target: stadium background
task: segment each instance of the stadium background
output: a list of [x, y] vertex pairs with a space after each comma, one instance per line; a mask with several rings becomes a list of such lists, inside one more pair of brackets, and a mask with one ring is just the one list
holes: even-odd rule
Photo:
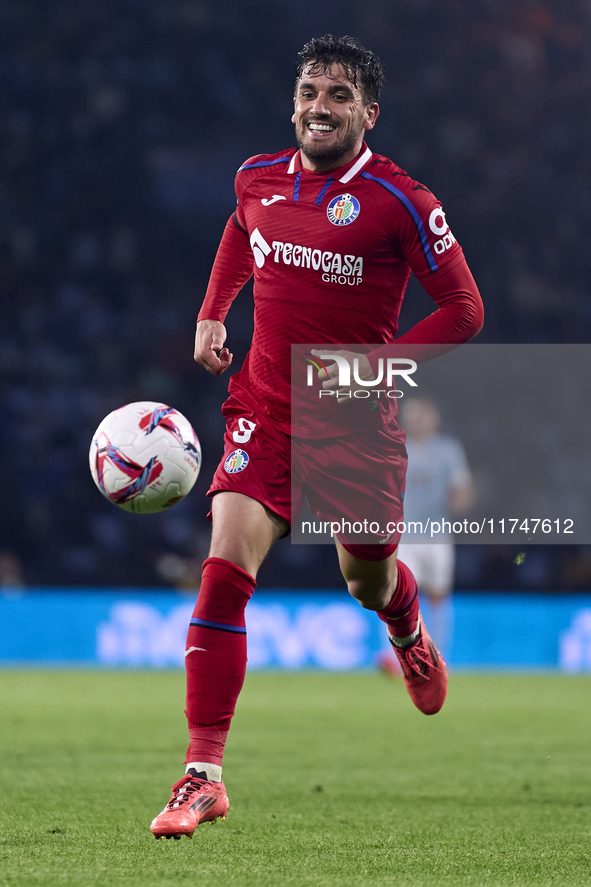
[[[482, 343], [590, 343], [589, 291], [591, 8], [587, 0], [335, 0], [290, 2], [241, 0], [0, 0], [0, 661], [0, 784], [0, 883], [26, 887], [162, 887], [217, 882], [238, 887], [443, 887], [579, 887], [590, 882], [589, 675], [496, 673], [510, 649], [511, 667], [550, 667], [591, 672], [591, 553], [587, 547], [465, 547], [460, 550], [455, 635], [479, 671], [461, 675], [455, 653], [449, 699], [437, 718], [423, 718], [401, 685], [368, 668], [342, 674], [317, 667], [358, 667], [369, 649], [360, 620], [367, 614], [344, 593], [333, 554], [323, 546], [277, 545], [261, 571], [261, 587], [284, 590], [257, 594], [249, 608], [250, 655], [260, 666], [271, 651], [284, 670], [249, 673], [229, 738], [224, 771], [233, 806], [224, 826], [199, 829], [193, 841], [155, 842], [147, 827], [180, 774], [186, 740], [180, 655], [198, 567], [207, 545], [204, 491], [221, 449], [221, 404], [228, 380], [207, 376], [191, 361], [194, 322], [220, 232], [233, 205], [233, 171], [250, 154], [291, 145], [291, 63], [305, 39], [327, 31], [353, 33], [383, 57], [388, 79], [372, 147], [396, 160], [440, 196], [481, 286], [488, 312]], [[87, 450], [93, 429], [108, 410], [140, 397], [171, 401], [191, 418], [202, 439], [206, 461], [196, 491], [167, 515], [142, 517], [120, 513], [97, 493], [88, 473]], [[247, 348], [251, 305], [245, 292], [232, 309], [230, 336], [238, 360]], [[433, 306], [415, 286], [405, 304], [404, 329]]]
[[[587, 243], [591, 217], [588, 110], [591, 69], [590, 6], [582, 2], [563, 4], [555, 0], [412, 0], [324, 3], [218, 2], [107, 0], [99, 5], [71, 0], [0, 0], [0, 290], [1, 451], [0, 582], [5, 588], [194, 588], [209, 536], [204, 493], [221, 451], [222, 419], [219, 410], [229, 377], [209, 377], [191, 361], [194, 323], [221, 231], [234, 203], [233, 172], [252, 153], [276, 151], [291, 144], [292, 61], [305, 39], [328, 31], [353, 33], [383, 58], [387, 77], [380, 120], [369, 144], [433, 188], [442, 201], [483, 293], [488, 316], [480, 342], [569, 343], [591, 341], [590, 256]], [[98, 494], [88, 474], [87, 451], [92, 432], [104, 414], [125, 402], [144, 399], [168, 401], [190, 417], [203, 443], [204, 463], [196, 491], [167, 515], [140, 518], [117, 511]], [[591, 549], [571, 546], [530, 546], [517, 564], [515, 546], [465, 546], [458, 551], [457, 589], [468, 591], [571, 593], [588, 590], [591, 579]], [[275, 546], [260, 575], [261, 585], [277, 588], [340, 588], [336, 557], [321, 546], [293, 546], [286, 540]], [[228, 322], [236, 364], [247, 350], [251, 327], [251, 298], [247, 289], [233, 306]], [[431, 301], [412, 283], [401, 316], [404, 330], [432, 308]]]

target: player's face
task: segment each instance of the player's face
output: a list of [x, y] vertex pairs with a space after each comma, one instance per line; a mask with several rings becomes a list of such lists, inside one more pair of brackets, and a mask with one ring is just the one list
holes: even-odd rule
[[365, 132], [373, 128], [379, 113], [378, 103], [365, 104], [360, 89], [350, 82], [342, 68], [335, 63], [328, 72], [313, 74], [310, 68], [304, 69], [296, 87], [292, 120], [295, 126], [297, 140], [301, 150], [303, 166], [314, 171], [322, 171], [342, 165], [353, 159], [360, 151]]
[[438, 409], [435, 404], [430, 401], [417, 398], [410, 398], [402, 403], [401, 416], [401, 422], [402, 426], [410, 437], [417, 440], [423, 440], [433, 435], [439, 430], [440, 422], [440, 415]]

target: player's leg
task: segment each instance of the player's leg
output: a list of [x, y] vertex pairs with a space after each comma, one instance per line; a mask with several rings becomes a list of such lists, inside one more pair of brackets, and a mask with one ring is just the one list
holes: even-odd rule
[[246, 647], [245, 608], [255, 587], [258, 569], [274, 541], [288, 531], [292, 494], [289, 438], [230, 396], [222, 409], [227, 421], [224, 455], [215, 473], [209, 493], [213, 498], [211, 515], [213, 527], [210, 555], [204, 563], [200, 590], [188, 633], [185, 656], [187, 683], [186, 709], [190, 738], [186, 760], [186, 776], [173, 787], [173, 796], [165, 809], [152, 823], [152, 831], [158, 836], [190, 835], [199, 823], [224, 814], [229, 805], [222, 780], [222, 756], [231, 720], [244, 679], [246, 666]]
[[259, 502], [242, 494], [226, 491], [215, 494], [212, 505], [213, 532], [210, 555], [204, 563], [201, 586], [188, 632], [185, 656], [187, 683], [186, 711], [190, 740], [187, 752], [185, 777], [175, 784], [170, 802], [152, 823], [151, 830], [158, 837], [178, 837], [185, 834], [190, 838], [198, 823], [225, 817], [229, 804], [222, 778], [222, 758], [230, 724], [244, 680], [247, 660], [245, 608], [256, 585], [255, 579], [259, 568], [274, 541], [286, 532], [288, 524]]
[[[424, 584], [424, 578], [423, 563], [419, 553], [420, 545], [401, 542], [398, 546], [397, 551], [397, 559], [403, 562], [409, 569], [413, 575], [417, 585], [420, 597]], [[378, 658], [378, 664], [381, 670], [390, 675], [396, 677], [401, 675], [401, 666], [392, 648], [392, 644], [390, 642], [388, 651], [380, 654]], [[430, 632], [431, 634], [431, 621], [428, 619]]]
[[392, 546], [342, 544], [337, 541], [337, 549], [341, 571], [347, 583], [349, 593], [358, 600], [363, 607], [376, 611], [379, 618], [387, 624], [389, 638], [402, 668], [406, 686], [415, 705], [425, 714], [433, 714], [439, 711], [444, 703], [447, 690], [447, 674], [444, 662], [421, 619], [416, 582], [407, 565], [398, 560], [396, 551], [391, 552]]
[[256, 575], [273, 542], [287, 531], [289, 525], [258, 501], [236, 492], [220, 492], [213, 497], [212, 510], [213, 532], [209, 558], [204, 562], [201, 586], [188, 633], [185, 659], [187, 678], [186, 712], [189, 728], [190, 742], [186, 757], [187, 767], [206, 772], [208, 779], [221, 780], [221, 764], [226, 739], [238, 696], [244, 681], [247, 654], [246, 643], [245, 609], [256, 585]]
[[209, 557], [225, 559], [245, 570], [255, 579], [261, 564], [268, 553], [274, 541], [287, 533], [289, 526], [287, 522], [257, 500], [241, 493], [229, 491], [221, 491], [212, 498], [212, 536]]
[[329, 440], [324, 445], [306, 446], [300, 444], [298, 454], [310, 464], [306, 478], [306, 493], [311, 510], [336, 524], [337, 546], [340, 567], [350, 593], [366, 608], [376, 611], [380, 619], [387, 624], [389, 637], [402, 668], [406, 686], [415, 705], [427, 715], [439, 711], [445, 700], [447, 681], [445, 665], [421, 620], [416, 583], [410, 570], [396, 555], [403, 518], [403, 498], [407, 461], [406, 451], [397, 431], [390, 433], [381, 431], [373, 434], [360, 433]]
[[188, 634], [185, 660], [187, 676], [187, 715], [190, 737], [186, 760], [188, 768], [203, 772], [211, 779], [221, 779], [221, 761], [230, 721], [244, 678], [246, 659], [245, 607], [254, 589], [258, 570], [274, 540], [287, 533], [291, 504], [290, 447], [289, 438], [277, 429], [263, 416], [259, 416], [231, 396], [225, 403], [222, 411], [227, 421], [224, 454], [215, 473], [209, 493], [212, 497], [211, 517], [213, 526], [210, 556], [204, 563], [201, 586]]
[[437, 544], [419, 544], [418, 546], [408, 545], [411, 549], [416, 547], [422, 550], [421, 555], [423, 563], [422, 578], [417, 578], [419, 589], [419, 594], [423, 602], [427, 601], [430, 632], [437, 646], [444, 656], [448, 654], [451, 644], [453, 628], [453, 614], [451, 596], [454, 578], [455, 562], [455, 548], [453, 543], [439, 543]]
[[377, 545], [357, 545], [343, 544], [337, 541], [336, 545], [340, 568], [350, 593], [364, 608], [376, 611], [389, 627], [389, 634], [397, 638], [401, 646], [412, 643], [418, 635], [419, 610], [416, 583], [408, 568], [402, 562], [398, 563], [396, 546], [382, 546], [382, 550], [396, 549], [380, 559], [369, 560], [365, 555], [378, 549]]

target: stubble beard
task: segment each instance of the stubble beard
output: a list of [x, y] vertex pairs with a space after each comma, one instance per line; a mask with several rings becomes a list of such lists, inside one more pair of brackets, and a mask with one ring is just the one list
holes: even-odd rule
[[325, 162], [336, 163], [350, 152], [356, 146], [360, 133], [351, 130], [333, 144], [325, 146], [321, 144], [313, 144], [305, 141], [305, 135], [308, 131], [305, 127], [299, 128], [296, 128], [296, 137], [299, 147], [302, 152], [310, 161], [317, 162]]

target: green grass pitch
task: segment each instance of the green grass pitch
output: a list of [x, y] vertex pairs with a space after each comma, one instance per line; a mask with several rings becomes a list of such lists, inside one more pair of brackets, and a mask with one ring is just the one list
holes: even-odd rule
[[168, 800], [170, 785], [181, 776], [185, 742], [183, 707], [184, 677], [181, 672], [0, 672], [1, 805], [0, 810], [0, 885], [69, 885], [73, 887], [189, 885], [255, 887], [361, 887], [434, 885], [562, 885], [591, 884], [591, 677], [492, 675], [452, 675], [448, 700], [441, 714], [427, 718], [414, 709], [402, 685], [379, 674], [255, 673], [248, 675], [228, 744], [224, 773], [231, 803], [227, 822], [200, 826], [192, 841], [155, 841], [147, 827]]

